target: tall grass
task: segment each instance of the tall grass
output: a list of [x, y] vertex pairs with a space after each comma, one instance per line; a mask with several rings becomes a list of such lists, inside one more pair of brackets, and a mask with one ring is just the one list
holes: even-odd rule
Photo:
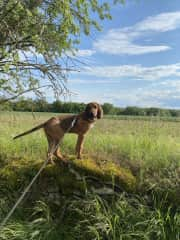
[[178, 240], [180, 237], [179, 226], [180, 228], [180, 215], [177, 213], [173, 213], [169, 207], [166, 211], [162, 210], [160, 206], [152, 209], [142, 203], [144, 201], [136, 198], [128, 198], [122, 195], [110, 202], [98, 196], [92, 195], [87, 195], [85, 199], [72, 199], [67, 205], [63, 217], [60, 218], [57, 214], [55, 215], [45, 203], [40, 201], [36, 203], [31, 216], [23, 222], [17, 219], [6, 227], [4, 229], [0, 234], [1, 239], [6, 240], [12, 239], [21, 240], [19, 239], [27, 240], [32, 239], [45, 240], [66, 239], [71, 240], [75, 239], [84, 240], [84, 239], [91, 240], [91, 239], [102, 240], [106, 239], [113, 240], [121, 239], [122, 240], [148, 240], [152, 239], [163, 240]]
[[[107, 119], [98, 121], [95, 127], [89, 133], [85, 141], [85, 154], [105, 156], [105, 155], [110, 156], [118, 161], [123, 163], [124, 157], [131, 161], [137, 161], [145, 166], [163, 167], [168, 167], [172, 161], [179, 165], [180, 149], [179, 151], [180, 141], [180, 122], [146, 121], [133, 119], [125, 120], [117, 120]], [[0, 140], [1, 154], [22, 155], [38, 156], [39, 159], [44, 157], [44, 151], [47, 146], [43, 131], [39, 131], [15, 141], [11, 141], [13, 136], [30, 128], [37, 124], [46, 120], [52, 115], [48, 113], [36, 114], [35, 120], [31, 113], [11, 113], [5, 114], [4, 112], [0, 112], [0, 133], [1, 131]], [[63, 142], [62, 149], [67, 153], [74, 154], [74, 145], [76, 140], [76, 136], [67, 134]], [[123, 157], [122, 162], [121, 157]]]
[[[115, 192], [112, 184], [111, 194], [97, 195], [90, 190], [85, 180], [81, 180], [82, 189], [86, 188], [83, 195], [72, 194], [65, 196], [60, 194], [60, 199], [51, 201], [40, 194], [39, 201], [26, 200], [17, 210], [8, 224], [0, 234], [0, 239], [6, 240], [13, 239], [17, 240], [24, 239], [31, 239], [35, 240], [44, 239], [52, 240], [63, 239], [70, 239], [124, 240], [135, 239], [180, 240], [180, 234], [180, 199], [180, 122], [164, 121], [157, 119], [142, 119], [132, 118], [124, 119], [105, 119], [98, 121], [95, 126], [86, 137], [84, 149], [84, 159], [91, 158], [96, 164], [90, 166], [102, 169], [105, 164], [111, 168], [122, 167], [130, 170], [136, 179], [137, 183], [135, 191], [127, 193], [119, 193]], [[33, 114], [27, 113], [0, 112], [0, 222], [3, 219], [17, 197], [34, 174], [38, 166], [46, 157], [47, 144], [43, 131], [38, 131], [13, 142], [12, 137], [48, 119], [53, 114], [43, 113], [37, 113]], [[74, 158], [74, 149], [76, 136], [69, 134], [63, 139], [61, 146], [62, 152]], [[56, 168], [48, 169], [52, 173], [42, 180], [45, 187], [52, 187], [52, 177], [59, 174]], [[70, 188], [78, 183], [68, 181], [72, 174], [67, 170], [61, 182], [66, 181], [66, 186]], [[93, 183], [93, 189], [98, 184]], [[57, 183], [55, 178], [53, 184]]]

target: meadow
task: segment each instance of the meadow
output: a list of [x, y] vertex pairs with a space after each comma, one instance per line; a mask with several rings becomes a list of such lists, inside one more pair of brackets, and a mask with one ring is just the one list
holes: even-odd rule
[[[70, 166], [63, 166], [60, 162], [53, 166], [48, 165], [44, 170], [31, 190], [0, 233], [0, 239], [7, 240], [7, 239], [24, 240], [28, 239], [36, 240], [45, 239], [52, 240], [63, 239], [72, 240], [76, 239], [119, 240], [143, 239], [150, 240], [180, 240], [180, 234], [180, 119], [168, 119], [152, 118], [120, 117], [116, 118], [109, 116], [97, 122], [93, 129], [89, 132], [85, 140], [83, 159], [78, 161], [75, 157], [74, 151], [76, 136], [70, 134], [66, 135], [61, 144], [61, 149], [69, 161]], [[46, 120], [55, 114], [50, 113], [0, 112], [0, 222], [3, 219], [46, 158], [47, 143], [43, 131], [41, 130], [14, 141], [11, 139], [16, 135]]]

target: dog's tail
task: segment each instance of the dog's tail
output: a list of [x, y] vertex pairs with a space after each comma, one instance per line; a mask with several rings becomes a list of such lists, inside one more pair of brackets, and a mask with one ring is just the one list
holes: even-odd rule
[[35, 131], [39, 130], [39, 129], [44, 127], [45, 123], [43, 123], [29, 130], [14, 137], [13, 139], [16, 139], [23, 136], [31, 133]]

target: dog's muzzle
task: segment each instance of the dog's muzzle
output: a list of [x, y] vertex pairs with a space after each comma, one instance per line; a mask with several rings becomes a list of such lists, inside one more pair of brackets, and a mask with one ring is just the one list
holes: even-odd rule
[[88, 118], [91, 120], [93, 120], [97, 118], [97, 116], [92, 112], [91, 111], [88, 115]]

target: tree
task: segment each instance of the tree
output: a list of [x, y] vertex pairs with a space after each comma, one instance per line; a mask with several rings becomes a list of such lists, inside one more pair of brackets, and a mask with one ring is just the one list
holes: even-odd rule
[[57, 113], [62, 111], [62, 102], [58, 100], [54, 101], [51, 105], [51, 108], [52, 112], [57, 112]]
[[[88, 35], [92, 26], [100, 30], [98, 22], [94, 20], [96, 15], [102, 20], [106, 18], [111, 19], [109, 4], [105, 1], [91, 0], [0, 0], [0, 91], [1, 103], [17, 97], [28, 91], [33, 91], [38, 95], [42, 95], [42, 87], [52, 88], [56, 97], [62, 94], [69, 92], [66, 86], [67, 73], [76, 69], [72, 65], [72, 60], [67, 54], [68, 51], [74, 52], [80, 39], [81, 33]], [[117, 0], [112, 0], [115, 4]], [[42, 86], [42, 82], [46, 83]], [[123, 2], [122, 0], [118, 1]]]
[[152, 108], [148, 108], [147, 111], [147, 115], [150, 116], [160, 116], [160, 109], [159, 108], [151, 107]]
[[176, 117], [180, 117], [180, 111], [178, 110], [172, 109], [168, 110], [170, 111], [171, 116]]
[[114, 114], [114, 108], [113, 104], [108, 103], [104, 103], [102, 106], [104, 114]]
[[130, 106], [126, 107], [122, 113], [123, 115], [127, 115], [140, 116], [145, 116], [146, 114], [146, 109], [144, 108], [142, 108], [134, 106]]

